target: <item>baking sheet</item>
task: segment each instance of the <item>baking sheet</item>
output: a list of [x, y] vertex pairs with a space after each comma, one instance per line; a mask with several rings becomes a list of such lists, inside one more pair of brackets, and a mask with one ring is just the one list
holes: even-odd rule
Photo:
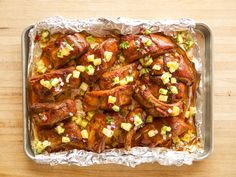
[[[203, 151], [196, 154], [191, 154], [191, 158], [188, 152], [184, 152], [168, 151], [164, 148], [148, 148], [138, 147], [132, 148], [132, 151], [126, 152], [119, 150], [110, 150], [106, 152], [99, 154], [94, 153], [80, 150], [73, 150], [73, 152], [64, 152], [54, 153], [54, 155], [37, 155], [35, 156], [31, 149], [30, 144], [28, 124], [27, 97], [27, 78], [29, 57], [29, 36], [28, 38], [29, 31], [32, 27], [32, 26], [25, 30], [22, 37], [23, 80], [23, 99], [24, 121], [24, 146], [26, 154], [32, 159], [39, 163], [62, 164], [66, 163], [79, 165], [84, 166], [95, 164], [108, 163], [114, 163], [114, 157], [116, 163], [122, 164], [130, 166], [135, 166], [141, 163], [154, 162], [156, 161], [163, 165], [173, 165], [191, 164], [193, 160], [198, 160], [202, 159], [208, 155], [212, 148], [212, 112], [211, 107], [212, 91], [212, 87], [211, 52], [211, 35], [209, 29], [203, 24], [197, 24], [195, 28], [196, 30], [200, 51], [200, 56], [202, 59], [202, 87], [204, 95], [203, 100], [202, 108], [203, 119], [202, 123], [201, 128], [204, 133], [203, 140], [205, 145]], [[123, 33], [125, 34], [130, 32], [131, 29], [127, 28]], [[103, 22], [107, 20], [108, 19], [102, 19]], [[166, 158], [169, 156], [172, 158]], [[169, 32], [166, 30], [167, 34]], [[143, 149], [140, 151], [139, 149]]]

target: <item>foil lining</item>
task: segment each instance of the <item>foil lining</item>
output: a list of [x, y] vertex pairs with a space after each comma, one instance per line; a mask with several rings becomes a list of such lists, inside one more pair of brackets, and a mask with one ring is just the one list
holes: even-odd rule
[[[200, 139], [200, 143], [194, 146], [188, 147], [183, 151], [176, 151], [173, 149], [162, 148], [134, 147], [129, 151], [122, 149], [116, 149], [106, 150], [100, 154], [83, 150], [72, 150], [64, 152], [38, 154], [35, 154], [34, 159], [37, 163], [54, 165], [61, 164], [71, 164], [81, 166], [87, 166], [95, 164], [106, 164], [111, 163], [116, 164], [120, 164], [132, 167], [144, 163], [152, 163], [157, 162], [162, 165], [173, 165], [180, 166], [184, 164], [191, 165], [193, 161], [198, 159], [203, 152], [204, 143], [203, 145], [204, 132], [201, 131], [202, 127], [202, 119], [203, 115], [202, 108], [203, 108], [202, 101], [202, 75], [201, 78], [196, 100], [197, 108], [197, 115], [195, 118], [195, 122], [198, 138]], [[117, 34], [134, 34], [139, 33], [141, 29], [146, 28], [150, 29], [154, 33], [161, 32], [169, 36], [175, 35], [177, 31], [189, 31], [195, 40], [193, 50], [188, 54], [192, 56], [197, 72], [201, 75], [202, 63], [200, 56], [200, 50], [195, 37], [195, 23], [192, 19], [164, 20], [160, 21], [156, 20], [140, 20], [124, 18], [111, 19], [103, 18], [83, 20], [75, 19], [68, 19], [56, 16], [58, 17], [53, 17], [37, 22], [31, 30], [29, 34], [30, 40], [28, 75], [31, 75], [31, 68], [36, 58], [40, 57], [41, 51], [39, 46], [35, 45], [34, 41], [36, 34], [46, 29], [52, 34], [59, 32], [61, 33], [70, 32], [76, 32], [85, 31], [95, 36], [104, 36], [116, 33]], [[30, 124], [28, 127], [30, 132]]]

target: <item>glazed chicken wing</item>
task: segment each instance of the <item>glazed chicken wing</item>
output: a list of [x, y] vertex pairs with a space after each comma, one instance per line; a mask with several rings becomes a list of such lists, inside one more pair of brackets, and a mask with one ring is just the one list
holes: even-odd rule
[[194, 64], [190, 62], [190, 61], [187, 57], [183, 52], [181, 49], [178, 49], [179, 52], [172, 53], [168, 53], [164, 55], [164, 61], [166, 65], [169, 62], [175, 62], [179, 63], [179, 65], [178, 69], [174, 72], [171, 74], [175, 77], [179, 79], [178, 80], [188, 85], [191, 85], [196, 79], [196, 71], [194, 67]]
[[65, 94], [69, 92], [71, 88], [72, 89], [78, 88], [81, 82], [79, 76], [78, 78], [73, 76], [73, 72], [76, 70], [75, 67], [68, 67], [70, 68], [61, 69], [53, 71], [50, 71], [52, 72], [41, 75], [35, 76], [30, 78], [30, 85], [32, 92], [32, 93], [36, 100], [40, 102], [51, 101], [57, 100], [57, 97], [64, 93]]
[[148, 55], [153, 56], [153, 57], [164, 53], [169, 51], [175, 47], [177, 46], [168, 38], [161, 35], [156, 34], [152, 34], [148, 36], [146, 35], [131, 35], [123, 36], [121, 39], [122, 42], [127, 44], [127, 46], [123, 47], [121, 46], [123, 50], [122, 51], [125, 58], [127, 62], [132, 62], [138, 59]]
[[136, 80], [138, 76], [137, 65], [136, 63], [133, 63], [120, 68], [118, 68], [114, 70], [105, 72], [101, 77], [99, 81], [99, 85], [101, 89], [110, 89], [118, 85], [120, 85], [120, 81], [124, 82], [125, 83], [130, 83], [132, 84]]
[[96, 47], [88, 52], [82, 57], [78, 59], [78, 63], [81, 65], [86, 67], [85, 72], [82, 73], [82, 77], [84, 78], [87, 83], [92, 83], [97, 81], [101, 75], [109, 69], [115, 62], [117, 57], [118, 49], [118, 41], [114, 38], [108, 38], [108, 39], [104, 41]]
[[[119, 86], [109, 90], [103, 90], [87, 92], [85, 95], [83, 102], [84, 110], [87, 111], [91, 111], [100, 109], [105, 110], [112, 110], [113, 106], [115, 105], [119, 107], [125, 105], [129, 104], [131, 103], [131, 99], [133, 92], [133, 86], [131, 85], [126, 85], [124, 86]], [[114, 104], [108, 102], [109, 96], [110, 96], [114, 97], [116, 101], [115, 100]]]
[[[77, 124], [75, 122], [69, 121], [70, 122], [61, 123], [51, 128], [38, 129], [37, 136], [40, 141], [44, 141], [46, 140], [50, 142], [50, 146], [47, 147], [47, 151], [50, 152], [54, 152], [73, 149], [75, 148], [78, 149], [85, 149], [87, 143], [83, 141], [81, 134], [81, 130]], [[57, 129], [58, 127], [59, 125], [63, 131], [58, 133]], [[63, 142], [64, 137], [69, 139], [69, 142]]]
[[[123, 147], [124, 145], [124, 136], [125, 132], [121, 127], [121, 123], [125, 121], [125, 118], [120, 115], [116, 113], [110, 113], [108, 114], [95, 114], [93, 118], [90, 122], [87, 128], [89, 133], [88, 144], [88, 149], [97, 152], [101, 152], [105, 149], [107, 149], [119, 147]], [[111, 133], [112, 131], [112, 137], [107, 137], [109, 133]]]
[[35, 121], [38, 126], [52, 126], [59, 122], [68, 118], [74, 115], [75, 115], [76, 111], [77, 111], [75, 102], [72, 100], [69, 99], [64, 101], [55, 103], [36, 103], [31, 106], [32, 116], [33, 120]]
[[[157, 147], [155, 146], [170, 147], [171, 145], [171, 137], [175, 137], [181, 135], [189, 130], [189, 128], [188, 124], [184, 122], [184, 121], [177, 117], [172, 117], [168, 118], [162, 118], [157, 121], [154, 122], [146, 125], [138, 131], [133, 140], [133, 146], [135, 146], [139, 144], [142, 146]], [[167, 129], [165, 128], [169, 127], [169, 131], [164, 131]]]
[[180, 112], [183, 112], [183, 105], [182, 101], [181, 101], [174, 103], [165, 103], [156, 98], [151, 92], [148, 88], [144, 88], [140, 87], [139, 88], [135, 94], [135, 98], [139, 101], [139, 103], [145, 107], [149, 113], [150, 114], [155, 117], [166, 117], [171, 116], [171, 110], [172, 110], [174, 106], [179, 108]]
[[85, 53], [88, 50], [89, 46], [85, 39], [81, 34], [77, 33], [70, 35], [66, 35], [65, 37], [61, 37], [56, 40], [57, 41], [51, 41], [43, 50], [43, 54], [44, 52], [52, 63], [54, 69], [55, 67], [56, 69], [61, 67], [70, 61], [70, 60], [75, 59], [79, 57]]

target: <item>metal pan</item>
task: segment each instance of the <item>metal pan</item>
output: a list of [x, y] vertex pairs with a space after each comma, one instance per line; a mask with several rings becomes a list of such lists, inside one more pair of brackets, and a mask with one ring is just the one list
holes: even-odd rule
[[[197, 23], [195, 29], [197, 36], [198, 43], [200, 48], [200, 53], [202, 60], [203, 66], [202, 70], [203, 88], [203, 92], [204, 96], [203, 101], [203, 113], [202, 130], [205, 136], [203, 137], [204, 145], [204, 152], [196, 160], [202, 160], [207, 157], [213, 150], [213, 117], [212, 113], [213, 93], [212, 87], [213, 89], [212, 80], [213, 82], [212, 53], [212, 36], [211, 31], [208, 26], [202, 23]], [[29, 50], [29, 37], [28, 35], [31, 28], [33, 28], [33, 24], [24, 30], [22, 34], [22, 40], [21, 38], [22, 46], [22, 66], [23, 70], [22, 74], [23, 86], [23, 119], [24, 127], [23, 125], [24, 146], [24, 150], [27, 156], [32, 160], [36, 161], [34, 154], [31, 148], [30, 141], [29, 121], [28, 108], [28, 97], [27, 92], [28, 88], [27, 79], [28, 68]]]

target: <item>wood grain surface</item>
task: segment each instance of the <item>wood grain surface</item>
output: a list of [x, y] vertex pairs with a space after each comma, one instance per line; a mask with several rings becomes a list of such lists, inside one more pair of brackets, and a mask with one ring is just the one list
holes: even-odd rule
[[[107, 176], [118, 177], [133, 176], [140, 177], [161, 176], [165, 177], [170, 176], [181, 177], [179, 176], [208, 177], [232, 177], [236, 176], [236, 102], [236, 0], [227, 0], [223, 1], [217, 0], [181, 0], [174, 0], [170, 1], [164, 0], [123, 0], [115, 1], [105, 0], [71, 1], [73, 0], [54, 1], [0, 0], [0, 110], [0, 176], [27, 176], [31, 177], [38, 176], [89, 176], [93, 177], [98, 176]], [[144, 19], [175, 19], [183, 17], [189, 17], [201, 22], [207, 23], [211, 28], [214, 36], [213, 47], [214, 73], [214, 152], [206, 159], [200, 162], [196, 162], [191, 166], [174, 167], [176, 166], [166, 167], [156, 164], [146, 164], [133, 168], [117, 165], [98, 165], [87, 167], [65, 166], [55, 166], [39, 165], [28, 159], [23, 150], [22, 94], [21, 61], [21, 34], [24, 28], [40, 19], [55, 15], [59, 15], [73, 18], [116, 17], [120, 16]]]

